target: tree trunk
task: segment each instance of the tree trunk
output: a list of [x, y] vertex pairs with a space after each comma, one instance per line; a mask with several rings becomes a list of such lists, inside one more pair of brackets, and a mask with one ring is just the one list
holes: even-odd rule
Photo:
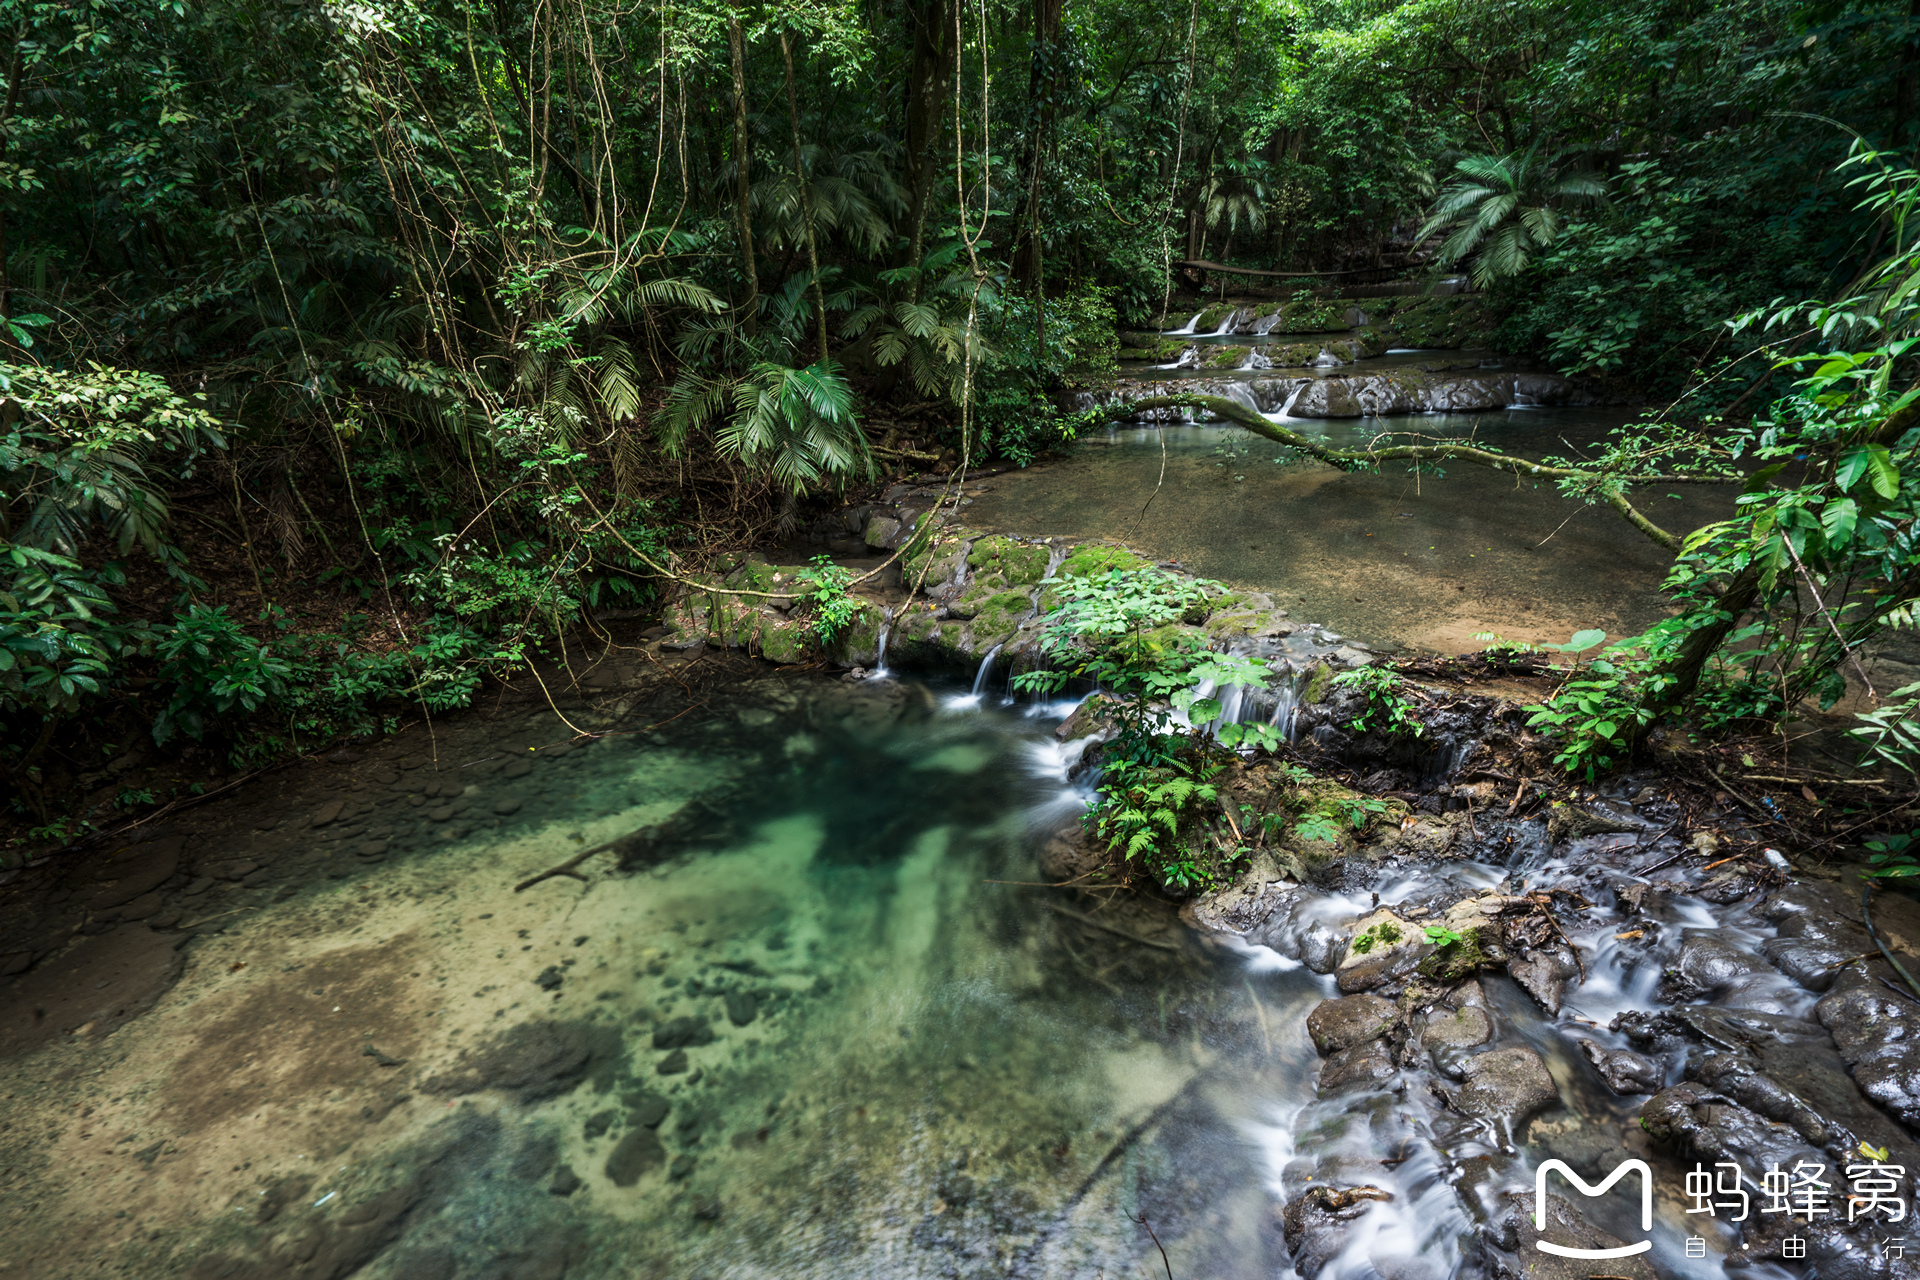
[[740, 307], [746, 332], [751, 336], [756, 332], [758, 285], [750, 206], [751, 141], [748, 123], [747, 96], [744, 59], [744, 37], [737, 11], [729, 15], [729, 39], [732, 69], [733, 93], [732, 97], [735, 162], [735, 195], [738, 247], [746, 292]]
[[1034, 299], [1036, 356], [1043, 354], [1046, 340], [1044, 268], [1044, 250], [1041, 238], [1040, 196], [1045, 168], [1051, 152], [1055, 122], [1055, 96], [1059, 79], [1055, 66], [1063, 14], [1063, 0], [1032, 0], [1033, 40], [1030, 62], [1029, 101], [1032, 105], [1033, 129], [1030, 145], [1029, 180], [1023, 232], [1016, 246], [1012, 265], [1016, 278], [1031, 287]]
[[789, 36], [784, 31], [780, 38], [785, 70], [785, 84], [792, 138], [794, 176], [796, 181], [814, 300], [820, 363], [824, 365], [830, 355], [827, 320], [821, 281], [810, 188], [804, 168], [795, 83], [795, 76]]
[[[949, 91], [952, 59], [950, 54], [951, 26], [949, 0], [923, 0], [908, 5], [907, 17], [912, 30], [912, 46], [906, 87], [905, 130], [905, 160], [909, 191], [909, 237], [906, 260], [898, 265], [917, 268], [924, 256], [926, 227], [931, 207], [937, 141]], [[922, 287], [917, 271], [910, 286], [910, 298], [918, 302]]]

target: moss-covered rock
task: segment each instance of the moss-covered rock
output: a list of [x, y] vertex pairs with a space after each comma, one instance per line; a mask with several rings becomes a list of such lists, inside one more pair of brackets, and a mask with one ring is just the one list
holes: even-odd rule
[[1152, 562], [1121, 547], [1103, 544], [1087, 544], [1075, 548], [1066, 556], [1056, 572], [1056, 576], [1068, 578], [1089, 578], [1104, 575], [1115, 570], [1131, 571], [1149, 566]]
[[829, 658], [838, 663], [849, 666], [872, 666], [877, 662], [879, 635], [885, 620], [884, 612], [878, 604], [864, 600], [859, 602], [854, 618], [837, 632], [825, 649]]
[[1354, 303], [1345, 299], [1303, 299], [1284, 304], [1279, 310], [1279, 319], [1269, 332], [1285, 334], [1323, 332], [1346, 329], [1348, 325], [1347, 316]]
[[1038, 584], [1045, 575], [1052, 554], [1046, 545], [1026, 544], [998, 535], [979, 539], [972, 546], [966, 558], [974, 581], [992, 580], [1002, 586]]
[[1324, 662], [1317, 662], [1309, 669], [1298, 685], [1298, 703], [1303, 706], [1317, 704], [1324, 701], [1332, 688], [1332, 681], [1335, 673], [1332, 667]]
[[1471, 294], [1416, 299], [1395, 309], [1387, 324], [1398, 346], [1424, 348], [1452, 348], [1491, 346], [1491, 328], [1482, 299]]
[[1236, 304], [1218, 303], [1205, 308], [1193, 325], [1194, 332], [1203, 334], [1216, 332], [1224, 320], [1239, 309]]
[[1275, 368], [1287, 368], [1310, 367], [1319, 359], [1325, 350], [1324, 344], [1317, 342], [1299, 342], [1301, 343], [1269, 344], [1262, 349]]
[[1202, 623], [1207, 635], [1215, 640], [1251, 635], [1267, 623], [1268, 615], [1266, 611], [1240, 608], [1229, 608], [1215, 612]]
[[789, 664], [803, 661], [812, 654], [817, 642], [816, 630], [810, 621], [797, 619], [778, 622], [762, 620], [757, 636], [759, 653], [768, 660], [780, 664]]

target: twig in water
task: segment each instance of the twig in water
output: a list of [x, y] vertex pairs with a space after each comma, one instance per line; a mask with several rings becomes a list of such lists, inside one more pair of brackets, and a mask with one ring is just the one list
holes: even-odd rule
[[1049, 903], [1048, 908], [1057, 914], [1112, 934], [1140, 945], [1178, 953], [1179, 947], [1175, 945], [1144, 938], [1057, 904]]
[[1660, 862], [1644, 867], [1631, 873], [1637, 877], [1643, 877], [1656, 870], [1662, 869], [1680, 860], [1695, 851], [1692, 846], [1688, 846], [1675, 855]]
[[1138, 1216], [1128, 1214], [1129, 1219], [1146, 1228], [1151, 1239], [1162, 1257], [1168, 1280], [1172, 1280], [1171, 1266], [1164, 1249], [1143, 1213]]
[[1762, 820], [1784, 825], [1780, 820], [1772, 816], [1764, 806], [1757, 804], [1735, 788], [1716, 770], [1710, 765], [1705, 765], [1707, 770], [1727, 791], [1735, 799], [1739, 801]]
[[1550, 908], [1551, 900], [1544, 894], [1528, 895], [1543, 917], [1572, 954], [1578, 968], [1582, 984], [1587, 981], [1587, 972], [1578, 947], [1572, 943], [1553, 916]]
[[1869, 900], [1873, 886], [1869, 884], [1862, 887], [1861, 904], [1863, 922], [1871, 939], [1884, 957], [1904, 981], [1916, 997], [1920, 997], [1920, 987], [1882, 939], [1871, 919], [1869, 911]]

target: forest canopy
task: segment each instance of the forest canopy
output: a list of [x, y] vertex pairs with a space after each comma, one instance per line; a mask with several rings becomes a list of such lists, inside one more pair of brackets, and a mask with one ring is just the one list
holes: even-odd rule
[[[1796, 371], [1728, 321], [1774, 304], [1852, 296], [1873, 267], [1912, 249], [1903, 222], [1866, 197], [1860, 155], [1899, 170], [1920, 144], [1920, 15], [1903, 3], [1262, 0], [1227, 7], [1159, 0], [878, 0], [865, 4], [342, 3], [10, 2], [0, 141], [0, 340], [7, 390], [0, 539], [11, 577], [0, 619], [0, 708], [12, 719], [4, 766], [21, 803], [39, 811], [55, 744], [111, 696], [132, 700], [153, 737], [210, 738], [241, 760], [375, 724], [394, 698], [451, 706], [594, 610], [646, 603], [667, 571], [793, 528], [804, 509], [899, 468], [1001, 458], [1023, 464], [1073, 438], [1069, 393], [1109, 374], [1121, 331], [1164, 328], [1184, 260], [1287, 272], [1303, 297], [1344, 271], [1468, 276], [1488, 300], [1503, 348], [1711, 415], [1752, 415], [1790, 388]], [[1786, 353], [1835, 349], [1832, 328]], [[271, 707], [272, 731], [238, 725]]]

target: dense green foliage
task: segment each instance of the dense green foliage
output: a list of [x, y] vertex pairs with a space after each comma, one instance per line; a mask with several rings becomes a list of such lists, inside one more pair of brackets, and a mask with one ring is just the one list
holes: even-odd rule
[[[1854, 578], [1874, 554], [1884, 623], [1905, 597], [1898, 551], [1866, 550], [1907, 486], [1899, 439], [1855, 470], [1860, 424], [1896, 405], [1859, 379], [1905, 357], [1878, 337], [1800, 317], [1757, 338], [1723, 323], [1778, 299], [1864, 297], [1869, 265], [1909, 251], [1897, 201], [1862, 204], [1841, 162], [1856, 139], [1904, 155], [1920, 131], [1920, 21], [1906, 5], [1638, 0], [1609, 4], [1261, 0], [1220, 8], [1134, 0], [643, 7], [442, 0], [412, 6], [0, 0], [13, 45], [0, 102], [0, 516], [1, 766], [20, 803], [44, 811], [44, 779], [145, 737], [203, 739], [240, 762], [377, 723], [407, 700], [448, 707], [596, 613], [646, 604], [666, 568], [797, 526], [808, 505], [902, 464], [1034, 458], [1073, 440], [1066, 394], [1111, 372], [1116, 328], [1156, 322], [1184, 257], [1322, 273], [1365, 267], [1461, 268], [1485, 283], [1504, 341], [1572, 369], [1685, 391], [1688, 410], [1764, 409], [1797, 374], [1781, 357], [1867, 352], [1792, 404], [1716, 450], [1755, 458], [1825, 440], [1829, 490], [1761, 490], [1745, 523], [1693, 548], [1686, 572], [1703, 584], [1738, 572], [1760, 526], [1819, 532], [1805, 572]], [[1846, 646], [1801, 629], [1807, 688], [1826, 688]]]
[[1100, 840], [1130, 863], [1136, 860], [1160, 883], [1177, 888], [1203, 887], [1227, 871], [1201, 834], [1220, 796], [1212, 781], [1228, 748], [1243, 744], [1274, 746], [1273, 729], [1265, 724], [1214, 724], [1222, 714], [1221, 701], [1208, 694], [1224, 686], [1264, 687], [1268, 672], [1252, 659], [1208, 650], [1195, 633], [1175, 625], [1223, 591], [1219, 584], [1147, 568], [1112, 571], [1098, 578], [1071, 578], [1051, 584], [1061, 599], [1040, 642], [1050, 665], [1015, 676], [1018, 689], [1050, 694], [1082, 681], [1104, 691], [1097, 704], [1100, 720], [1112, 734], [1102, 749], [1100, 796], [1085, 818]]

